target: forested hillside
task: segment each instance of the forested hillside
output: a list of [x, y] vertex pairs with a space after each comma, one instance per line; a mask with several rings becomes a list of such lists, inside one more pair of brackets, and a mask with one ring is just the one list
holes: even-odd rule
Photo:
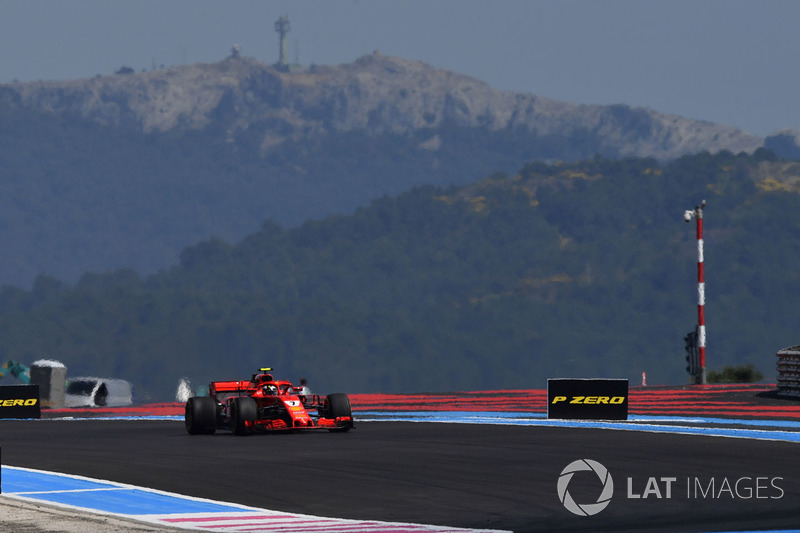
[[[592, 156], [595, 144], [573, 146], [571, 139], [558, 136], [537, 137], [524, 132], [501, 132], [453, 127], [410, 134], [369, 135], [363, 132], [348, 132], [329, 137], [285, 142], [277, 152], [261, 157], [258, 137], [241, 134], [236, 145], [219, 142], [215, 128], [189, 134], [153, 133], [145, 135], [132, 129], [106, 127], [78, 117], [4, 107], [0, 104], [0, 246], [5, 260], [0, 261], [0, 282], [27, 288], [39, 272], [74, 283], [85, 272], [131, 268], [149, 274], [176, 262], [181, 248], [214, 235], [227, 240], [238, 240], [256, 230], [266, 217], [285, 227], [294, 227], [311, 218], [320, 219], [334, 213], [348, 213], [385, 194], [398, 194], [418, 185], [467, 184], [498, 170], [515, 170], [525, 161], [559, 153], [572, 160]], [[436, 139], [436, 151], [428, 148], [432, 137]]]
[[190, 377], [196, 386], [208, 380], [246, 376], [257, 366], [269, 365], [288, 378], [306, 377], [318, 392], [431, 391], [545, 387], [547, 377], [623, 377], [637, 382], [645, 370], [650, 384], [687, 383], [682, 338], [696, 323], [696, 248], [694, 226], [683, 222], [682, 213], [705, 199], [708, 367], [752, 363], [773, 380], [775, 351], [798, 342], [797, 294], [800, 289], [799, 164], [780, 161], [763, 149], [752, 156], [727, 153], [688, 156], [664, 165], [650, 159], [609, 160], [598, 158], [572, 164], [531, 163], [512, 175], [497, 174], [467, 186], [446, 188], [427, 186], [379, 199], [349, 215], [333, 216], [286, 230], [268, 219], [260, 229], [237, 243], [213, 238], [183, 250], [175, 267], [146, 277], [130, 269], [84, 276], [74, 286], [40, 275], [30, 291], [4, 285], [0, 293], [0, 358], [29, 362], [44, 357], [63, 361], [72, 375], [101, 374], [133, 380], [141, 401], [171, 398], [180, 377]]
[[[266, 217], [287, 228], [334, 214], [347, 214], [384, 194], [395, 195], [420, 185], [466, 185], [497, 171], [513, 173], [529, 160], [576, 161], [600, 154], [607, 158], [652, 156], [662, 161], [702, 150], [753, 153], [765, 140], [735, 128], [623, 105], [581, 105], [494, 89], [485, 82], [415, 61], [372, 53], [348, 64], [283, 69], [236, 55], [215, 63], [187, 65], [78, 80], [0, 84], [0, 213], [0, 282], [28, 288], [40, 272], [73, 283], [84, 273], [130, 268], [147, 275], [175, 263], [182, 248], [214, 235], [234, 242], [253, 232]], [[774, 142], [776, 149], [796, 150], [796, 137], [788, 131]]]

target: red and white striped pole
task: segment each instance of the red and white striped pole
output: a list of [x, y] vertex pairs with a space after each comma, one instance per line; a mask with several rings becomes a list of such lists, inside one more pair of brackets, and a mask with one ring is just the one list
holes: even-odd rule
[[697, 205], [693, 211], [687, 210], [684, 214], [684, 218], [688, 223], [692, 218], [696, 219], [698, 259], [697, 265], [698, 279], [698, 306], [697, 348], [699, 356], [700, 376], [700, 384], [706, 384], [706, 361], [705, 356], [706, 342], [705, 319], [704, 311], [705, 303], [705, 296], [703, 238], [703, 219], [706, 202], [704, 199], [699, 207]]

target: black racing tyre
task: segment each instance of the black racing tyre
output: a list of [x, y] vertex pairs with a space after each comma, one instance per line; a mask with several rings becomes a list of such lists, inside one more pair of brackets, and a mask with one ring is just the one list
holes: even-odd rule
[[253, 422], [257, 419], [258, 413], [258, 409], [256, 401], [250, 397], [236, 397], [231, 404], [231, 429], [235, 435], [248, 435], [252, 430], [246, 426], [246, 422]]
[[213, 434], [216, 430], [216, 403], [212, 397], [191, 397], [185, 405], [185, 426], [188, 433], [193, 435], [200, 434]]
[[349, 398], [345, 393], [335, 393], [327, 395], [326, 408], [328, 418], [348, 417], [352, 420], [345, 425], [329, 430], [331, 431], [346, 432], [353, 427], [352, 418], [352, 413]]

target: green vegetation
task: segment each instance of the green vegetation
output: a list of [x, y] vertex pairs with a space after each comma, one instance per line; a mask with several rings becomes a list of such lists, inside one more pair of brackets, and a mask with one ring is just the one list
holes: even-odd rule
[[184, 249], [175, 267], [145, 277], [129, 269], [85, 275], [73, 285], [40, 274], [29, 291], [5, 285], [0, 291], [0, 359], [28, 362], [41, 357], [62, 360], [71, 375], [96, 374], [127, 378], [135, 383], [140, 401], [170, 399], [181, 377], [190, 377], [196, 386], [208, 380], [248, 376], [257, 366], [270, 365], [285, 377], [308, 376], [312, 388], [320, 391], [377, 392], [544, 388], [548, 377], [623, 377], [636, 381], [644, 370], [651, 384], [685, 383], [683, 337], [696, 321], [696, 248], [694, 226], [683, 222], [682, 213], [705, 198], [708, 365], [752, 364], [755, 369], [772, 369], [775, 349], [797, 343], [796, 295], [800, 292], [800, 197], [788, 187], [762, 187], [775, 156], [762, 150], [754, 156], [728, 154], [688, 156], [663, 166], [649, 159], [609, 160], [600, 157], [574, 164], [528, 164], [515, 175], [498, 174], [462, 187], [422, 186], [397, 196], [385, 196], [347, 216], [338, 215], [287, 229], [268, 219], [258, 231], [235, 243], [214, 237]]
[[[148, 274], [176, 263], [181, 248], [213, 235], [234, 242], [255, 231], [267, 216], [284, 227], [293, 227], [311, 219], [350, 212], [385, 194], [396, 195], [420, 185], [469, 184], [499, 169], [513, 171], [529, 160], [551, 157], [574, 159], [591, 156], [600, 145], [596, 141], [574, 148], [572, 140], [556, 136], [538, 137], [528, 133], [452, 127], [406, 135], [353, 132], [286, 142], [262, 156], [263, 124], [228, 140], [228, 130], [218, 123], [191, 133], [143, 133], [132, 126], [113, 128], [61, 113], [39, 112], [21, 107], [10, 90], [0, 87], [0, 244], [4, 259], [0, 264], [0, 282], [29, 288], [38, 272], [75, 283], [85, 271], [102, 272], [127, 267]], [[438, 135], [440, 147], [434, 151], [419, 147]]]
[[763, 373], [755, 369], [754, 364], [746, 364], [748, 365], [728, 366], [724, 367], [721, 372], [712, 371], [708, 372], [707, 379], [708, 383], [752, 383], [760, 381], [764, 378]]

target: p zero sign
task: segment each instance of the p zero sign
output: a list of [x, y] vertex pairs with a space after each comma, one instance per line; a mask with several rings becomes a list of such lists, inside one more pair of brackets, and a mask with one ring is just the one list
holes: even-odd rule
[[548, 418], [565, 419], [614, 420], [627, 420], [628, 412], [628, 380], [624, 379], [548, 379]]
[[10, 418], [20, 419], [27, 418], [41, 418], [41, 409], [38, 385], [15, 385], [11, 386], [0, 386], [0, 417], [5, 419]]

